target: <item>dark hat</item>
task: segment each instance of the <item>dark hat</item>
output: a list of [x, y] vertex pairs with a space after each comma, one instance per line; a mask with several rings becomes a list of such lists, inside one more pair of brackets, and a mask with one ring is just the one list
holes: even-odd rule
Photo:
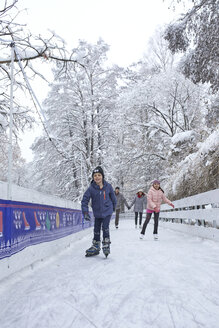
[[92, 174], [92, 178], [93, 178], [95, 173], [100, 173], [103, 177], [104, 180], [104, 174], [103, 169], [99, 166], [98, 166], [93, 170]]

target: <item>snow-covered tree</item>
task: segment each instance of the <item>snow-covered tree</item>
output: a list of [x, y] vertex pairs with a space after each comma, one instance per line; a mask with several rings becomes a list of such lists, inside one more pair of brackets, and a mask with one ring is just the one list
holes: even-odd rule
[[[142, 76], [142, 82], [138, 79], [133, 82], [129, 85], [121, 90], [116, 106], [117, 110], [116, 121], [114, 121], [115, 141], [115, 152], [120, 160], [116, 165], [114, 174], [126, 190], [133, 190], [136, 188], [147, 186], [152, 179], [156, 177], [168, 177], [170, 166], [173, 170], [176, 163], [194, 150], [196, 143], [200, 140], [203, 135], [203, 131], [205, 111], [204, 107], [206, 92], [204, 87], [197, 86], [173, 68], [168, 70]], [[175, 135], [181, 134], [184, 134], [183, 142], [173, 141]], [[190, 135], [186, 141], [185, 134]], [[200, 131], [200, 123], [202, 127]]]
[[164, 72], [169, 70], [173, 68], [174, 67], [178, 56], [172, 53], [169, 48], [167, 40], [165, 40], [163, 36], [164, 32], [164, 28], [163, 26], [159, 26], [155, 31], [154, 35], [150, 38], [147, 45], [147, 49], [144, 55], [142, 62], [142, 66], [141, 68], [143, 74], [144, 69], [150, 67], [150, 70], [155, 73]]
[[[32, 102], [33, 95], [30, 90], [28, 82], [37, 77], [47, 80], [43, 73], [42, 64], [51, 66], [53, 62], [58, 62], [59, 73], [68, 71], [68, 66], [77, 62], [77, 59], [74, 60], [72, 51], [68, 51], [64, 40], [51, 31], [47, 37], [35, 36], [19, 21], [20, 5], [17, 0], [6, 0], [0, 2], [0, 93], [0, 132], [3, 136], [0, 142], [5, 155], [7, 153], [8, 143], [8, 135], [7, 133], [9, 124], [10, 100], [11, 74], [11, 68], [12, 56], [14, 63], [14, 68], [13, 73], [14, 77], [13, 92], [13, 145], [19, 147], [18, 139], [19, 133], [31, 127], [34, 120], [33, 112], [30, 108], [30, 98]], [[25, 99], [29, 99], [29, 101], [25, 103]], [[17, 155], [21, 152], [17, 149]]]
[[169, 47], [173, 54], [179, 51], [185, 52], [185, 56], [182, 62], [182, 70], [186, 76], [191, 78], [193, 82], [197, 83], [200, 82], [204, 83], [206, 82], [211, 84], [212, 88], [215, 92], [219, 90], [219, 65], [218, 61], [219, 55], [219, 0], [193, 0], [193, 6], [175, 22], [169, 25], [167, 29], [166, 28], [165, 38], [169, 43]]
[[208, 111], [206, 117], [206, 122], [207, 126], [212, 132], [217, 128], [219, 121], [219, 94], [218, 94], [214, 97], [210, 97], [210, 105], [206, 104], [206, 106]]
[[45, 111], [49, 124], [49, 131], [50, 137], [45, 136], [37, 140], [33, 148], [35, 153], [36, 170], [40, 161], [41, 173], [38, 172], [41, 177], [38, 181], [40, 187], [45, 189], [45, 179], [55, 186], [56, 193], [60, 195], [73, 199], [77, 198], [88, 184], [90, 180], [91, 170], [97, 165], [107, 166], [105, 159], [109, 144], [112, 137], [109, 128], [112, 117], [116, 93], [116, 69], [106, 67], [108, 46], [100, 39], [95, 45], [90, 44], [84, 41], [80, 41], [78, 47], [73, 50], [73, 58], [81, 64], [76, 63], [69, 66], [67, 71], [60, 71], [59, 63], [54, 71], [54, 80], [47, 98], [44, 103]]

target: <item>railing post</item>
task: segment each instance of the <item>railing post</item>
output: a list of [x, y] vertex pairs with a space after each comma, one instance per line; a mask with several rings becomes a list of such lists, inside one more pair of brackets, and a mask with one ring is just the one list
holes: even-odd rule
[[12, 42], [10, 46], [11, 46], [11, 72], [10, 76], [11, 80], [10, 91], [10, 111], [9, 130], [9, 135], [8, 154], [8, 176], [7, 195], [7, 199], [10, 200], [12, 199], [12, 177], [13, 157], [13, 143], [12, 139], [13, 121], [13, 96], [14, 76], [14, 50], [15, 44]]

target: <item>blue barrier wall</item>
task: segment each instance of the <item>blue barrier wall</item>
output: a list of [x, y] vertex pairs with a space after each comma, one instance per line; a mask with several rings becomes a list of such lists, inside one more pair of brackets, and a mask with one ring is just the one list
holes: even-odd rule
[[0, 259], [11, 256], [29, 246], [58, 239], [92, 226], [94, 223], [92, 219], [90, 223], [83, 220], [81, 211], [72, 209], [60, 208], [59, 207], [12, 201], [0, 200]]

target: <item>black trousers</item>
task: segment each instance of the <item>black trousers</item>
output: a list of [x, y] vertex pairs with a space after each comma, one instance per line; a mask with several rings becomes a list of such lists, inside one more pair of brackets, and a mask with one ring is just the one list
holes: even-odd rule
[[139, 213], [139, 225], [143, 224], [142, 223], [142, 215], [143, 213], [142, 212], [135, 212], [135, 225], [137, 225], [138, 219], [138, 213]]
[[[145, 234], [145, 231], [148, 224], [150, 220], [153, 213], [147, 213], [146, 218], [143, 225], [142, 229], [141, 234]], [[157, 234], [158, 232], [158, 224], [159, 216], [159, 212], [157, 213], [154, 212], [154, 229], [153, 234]]]

